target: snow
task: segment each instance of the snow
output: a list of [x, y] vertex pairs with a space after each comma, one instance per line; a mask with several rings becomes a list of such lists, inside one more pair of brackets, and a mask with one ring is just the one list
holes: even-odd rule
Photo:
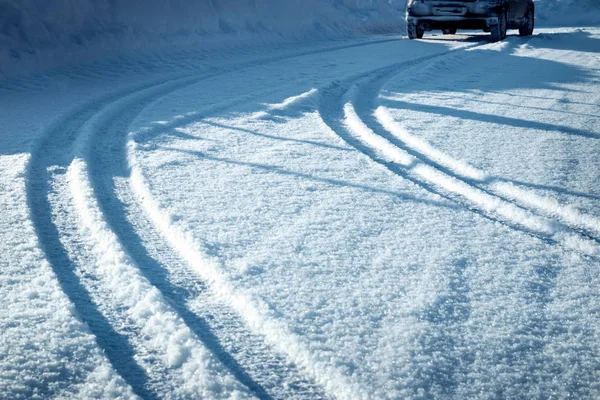
[[535, 0], [536, 4], [537, 18], [536, 24], [546, 26], [597, 26], [600, 22], [600, 3], [594, 0]]
[[0, 386], [4, 395], [14, 398], [33, 398], [48, 396], [106, 398], [131, 397], [132, 393], [96, 345], [94, 337], [86, 326], [77, 319], [76, 313], [58, 282], [51, 267], [38, 246], [35, 232], [28, 214], [24, 170], [29, 160], [25, 155], [3, 155], [1, 159], [2, 187], [1, 205], [2, 209], [2, 238], [0, 263], [2, 270], [0, 289], [1, 304], [0, 309], [0, 327], [2, 334], [2, 344], [0, 348]]
[[[587, 253], [597, 254], [597, 242], [582, 234], [567, 218], [564, 225], [555, 220], [555, 211], [568, 209], [551, 194], [526, 190], [523, 197], [536, 196], [559, 206], [552, 210], [544, 210], [544, 202], [532, 209], [505, 200], [511, 192], [504, 186], [489, 189], [484, 186], [496, 173], [452, 155], [455, 148], [468, 150], [467, 142], [447, 142], [449, 133], [465, 131], [446, 122], [427, 134], [437, 139], [414, 149], [455, 172], [450, 176], [431, 165], [418, 166], [413, 155], [403, 152], [370, 129], [373, 123], [364, 107], [370, 93], [380, 91], [368, 81], [398, 74], [401, 88], [383, 86], [382, 103], [395, 91], [405, 96], [407, 82], [417, 89], [425, 85], [423, 101], [435, 90], [445, 93], [455, 86], [439, 70], [481, 86], [469, 73], [478, 74], [480, 69], [465, 67], [473, 59], [519, 63], [518, 57], [534, 57], [532, 63], [543, 63], [546, 43], [578, 38], [578, 32], [547, 32], [522, 49], [516, 37], [503, 44], [486, 45], [466, 55], [464, 51], [429, 55], [411, 53], [418, 61], [401, 62], [382, 44], [383, 54], [372, 50], [365, 73], [354, 65], [349, 73], [349, 85], [337, 78], [353, 59], [342, 51], [335, 55], [337, 67], [327, 78], [328, 59], [316, 57], [243, 71], [243, 89], [233, 73], [226, 82], [217, 78], [175, 93], [146, 109], [132, 127], [136, 144], [129, 149], [144, 180], [144, 198], [157, 198], [178, 227], [187, 223], [197, 244], [208, 255], [221, 259], [236, 291], [245, 291], [268, 300], [271, 308], [302, 337], [308, 337], [312, 358], [329, 359], [375, 398], [427, 396], [482, 397], [491, 392], [512, 396], [556, 392], [566, 395], [560, 385], [579, 379], [584, 383], [574, 391], [582, 395], [594, 393], [596, 375], [584, 353], [573, 350], [573, 339], [568, 333], [545, 337], [536, 330], [566, 324], [575, 330], [586, 329], [581, 345], [596, 355], [594, 322], [571, 325], [578, 317], [561, 318], [561, 304], [572, 303], [571, 292], [551, 277], [566, 265], [597, 278], [593, 271], [596, 258], [586, 258]], [[416, 184], [442, 189], [442, 195], [467, 199], [463, 211], [456, 211], [453, 204], [404, 180], [393, 166], [388, 170], [370, 162], [379, 155], [387, 162], [414, 169]], [[537, 76], [549, 86], [572, 79], [569, 67], [556, 66], [554, 70]], [[565, 358], [574, 356], [591, 367], [571, 376]], [[521, 384], [514, 384], [534, 366], [547, 361], [553, 365]], [[578, 52], [567, 59], [578, 65], [590, 65], [596, 54]], [[523, 342], [543, 343], [558, 354], [519, 349]], [[411, 131], [436, 121], [412, 112]], [[310, 93], [317, 98], [282, 110], [280, 105]], [[265, 74], [282, 95], [261, 92]], [[580, 294], [594, 290], [592, 285], [567, 279]], [[259, 266], [258, 273], [239, 275], [239, 265]], [[375, 148], [371, 153], [350, 138], [353, 133]], [[501, 83], [505, 78], [501, 66], [489, 81]], [[404, 121], [406, 112], [386, 110], [387, 114]], [[273, 100], [249, 102], [244, 93]], [[471, 139], [485, 155], [489, 159], [489, 148]], [[179, 113], [170, 119], [168, 109], [176, 104]], [[155, 129], [142, 121], [165, 121]], [[539, 122], [549, 134], [556, 130], [547, 123]], [[592, 139], [598, 129], [594, 128], [581, 138]], [[299, 77], [288, 83], [286, 70]], [[583, 215], [598, 215], [596, 210], [580, 210]], [[522, 79], [532, 84], [529, 68]], [[368, 155], [352, 156], [354, 147]], [[231, 110], [220, 104], [229, 97]], [[495, 71], [482, 62], [473, 65]], [[466, 130], [470, 134], [481, 132], [480, 128]], [[481, 190], [471, 181], [481, 179]]]
[[[42, 73], [51, 69], [139, 55], [191, 52], [245, 48], [306, 41], [319, 41], [361, 36], [376, 33], [405, 33], [404, 12], [406, 0], [242, 0], [230, 1], [154, 0], [150, 1], [112, 0], [86, 0], [82, 1], [56, 0], [42, 2], [10, 0], [1, 0], [0, 5], [0, 78], [13, 77], [33, 73]], [[536, 0], [538, 26], [594, 26], [600, 24], [600, 7], [595, 0]]]
[[[0, 31], [2, 80], [0, 87], [0, 393], [7, 398], [541, 398], [600, 398], [600, 299], [598, 295], [600, 248], [600, 89], [600, 30], [596, 28], [541, 28], [529, 39], [511, 33], [502, 43], [490, 43], [487, 34], [429, 35], [418, 42], [372, 32], [401, 28], [403, 4], [384, 1], [277, 2], [252, 0], [199, 2], [154, 0], [141, 8], [137, 2], [1, 2]], [[574, 25], [594, 22], [596, 2], [537, 1], [539, 23], [564, 25], [559, 14], [571, 10]]]
[[149, 1], [113, 0], [54, 0], [42, 2], [11, 0], [1, 0], [0, 5], [0, 79], [4, 75], [9, 77], [34, 72], [43, 72], [52, 68], [139, 54], [172, 51], [187, 52], [215, 49], [256, 47], [261, 45], [312, 40], [328, 40], [377, 32], [400, 32], [404, 25], [404, 2], [400, 0], [343, 1], [339, 0], [241, 0], [231, 1], [155, 0]]
[[[87, 272], [104, 285], [119, 308], [129, 310], [127, 317], [139, 327], [142, 339], [148, 341], [145, 345], [160, 357], [172, 374], [169, 378], [177, 389], [172, 394], [178, 397], [221, 398], [242, 398], [251, 397], [246, 389], [211, 359], [205, 348], [158, 290], [139, 271], [139, 267], [131, 260], [104, 218], [95, 198], [85, 160], [90, 158], [88, 143], [94, 132], [101, 128], [102, 120], [111, 117], [115, 110], [119, 110], [132, 99], [125, 97], [95, 116], [82, 128], [82, 132], [75, 146], [75, 158], [70, 165], [67, 172], [67, 179], [75, 211], [71, 213], [78, 216], [82, 240], [96, 259], [95, 271]], [[180, 370], [179, 374], [173, 374], [175, 370]], [[141, 94], [135, 93], [134, 99]]]

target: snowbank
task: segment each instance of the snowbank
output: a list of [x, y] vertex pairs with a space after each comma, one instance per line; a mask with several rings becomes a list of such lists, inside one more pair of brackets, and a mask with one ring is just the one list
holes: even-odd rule
[[0, 0], [0, 74], [9, 75], [44, 70], [50, 67], [104, 58], [139, 51], [150, 51], [172, 46], [209, 48], [237, 45], [257, 45], [275, 41], [288, 41], [329, 39], [375, 32], [403, 31], [404, 18], [403, 11], [405, 0], [133, 0]]
[[[165, 48], [221, 49], [236, 46], [244, 47], [294, 41], [334, 39], [344, 37], [387, 32], [404, 32], [404, 8], [407, 0], [136, 0], [0, 0], [0, 78], [48, 70], [53, 67], [76, 64], [146, 51], [159, 51]], [[536, 0], [538, 12], [538, 26], [586, 26], [600, 24], [600, 3], [596, 0]]]
[[596, 0], [536, 0], [537, 19], [538, 25], [549, 26], [595, 26], [600, 24], [600, 1]]

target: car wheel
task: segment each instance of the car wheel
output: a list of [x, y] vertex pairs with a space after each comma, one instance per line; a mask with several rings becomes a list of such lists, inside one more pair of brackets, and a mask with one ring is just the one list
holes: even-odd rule
[[446, 29], [443, 29], [442, 32], [445, 35], [452, 35], [456, 34], [457, 30], [456, 28], [450, 28]]
[[416, 39], [420, 39], [423, 37], [424, 31], [423, 29], [414, 24], [409, 24], [407, 27], [407, 32], [409, 39], [413, 40]]
[[529, 36], [533, 34], [534, 26], [534, 13], [533, 9], [529, 9], [526, 16], [526, 20], [522, 27], [518, 29], [521, 36]]
[[503, 11], [498, 18], [498, 24], [492, 26], [490, 30], [491, 34], [491, 38], [492, 42], [497, 42], [502, 40], [506, 38], [507, 26], [507, 12]]

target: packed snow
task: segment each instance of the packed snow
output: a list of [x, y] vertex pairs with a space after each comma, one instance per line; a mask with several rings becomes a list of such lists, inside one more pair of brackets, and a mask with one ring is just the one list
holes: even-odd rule
[[368, 399], [397, 398], [600, 398], [600, 27], [600, 10], [595, 1], [537, 0], [538, 27], [533, 37], [524, 38], [511, 31], [506, 41], [491, 43], [485, 33], [427, 34], [423, 40], [409, 41], [402, 34], [404, 1], [363, 0], [297, 1], [253, 0], [200, 2], [156, 0], [150, 2], [106, 1], [0, 2], [0, 207], [0, 393], [2, 398], [235, 398]]

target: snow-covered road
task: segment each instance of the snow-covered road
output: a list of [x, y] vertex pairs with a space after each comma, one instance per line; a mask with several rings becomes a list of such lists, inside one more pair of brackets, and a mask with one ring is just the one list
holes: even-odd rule
[[600, 398], [600, 71], [600, 29], [546, 29], [529, 38], [510, 36], [503, 42], [490, 44], [487, 35], [428, 36], [422, 42], [394, 37], [215, 54], [175, 53], [82, 68], [66, 68], [50, 75], [11, 81], [0, 87], [0, 189], [0, 393], [8, 398], [341, 398]]

